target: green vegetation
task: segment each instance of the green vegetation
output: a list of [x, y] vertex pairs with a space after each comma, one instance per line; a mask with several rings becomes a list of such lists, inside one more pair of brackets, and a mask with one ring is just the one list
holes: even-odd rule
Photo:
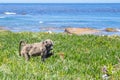
[[[113, 74], [111, 69], [115, 66], [113, 65], [115, 65], [119, 63], [120, 53], [120, 37], [118, 36], [103, 36], [87, 35], [83, 35], [79, 36], [75, 35], [69, 35], [60, 33], [56, 34], [39, 33], [25, 32], [18, 33], [8, 32], [0, 32], [0, 79], [3, 80], [101, 80], [103, 75], [102, 71], [102, 67], [105, 65], [109, 68], [108, 73], [110, 73], [110, 78], [113, 80], [119, 80], [120, 78], [120, 73], [119, 69], [115, 69], [114, 73]], [[34, 57], [30, 59], [31, 60], [26, 62], [24, 58], [19, 56], [18, 53], [19, 40], [25, 40], [29, 43], [39, 42], [48, 38], [53, 40], [55, 44], [54, 47], [54, 55], [47, 59], [45, 63], [42, 62], [40, 57]]]

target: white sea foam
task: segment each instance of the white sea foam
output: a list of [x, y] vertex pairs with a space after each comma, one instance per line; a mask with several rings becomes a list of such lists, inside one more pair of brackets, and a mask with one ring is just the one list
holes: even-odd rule
[[119, 32], [120, 32], [120, 29], [115, 29]]
[[4, 14], [9, 15], [15, 15], [17, 13], [11, 12], [4, 12]]
[[44, 21], [39, 21], [40, 24], [44, 23], [42, 22]]

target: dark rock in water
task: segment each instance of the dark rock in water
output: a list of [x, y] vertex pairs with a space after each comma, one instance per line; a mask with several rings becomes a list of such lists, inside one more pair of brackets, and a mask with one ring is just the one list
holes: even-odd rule
[[110, 32], [119, 32], [119, 30], [114, 28], [106, 28], [105, 31]]
[[24, 13], [23, 11], [22, 15], [26, 15], [25, 11]]
[[65, 32], [69, 34], [74, 34], [78, 35], [85, 34], [94, 34], [100, 32], [99, 30], [88, 28], [65, 28]]

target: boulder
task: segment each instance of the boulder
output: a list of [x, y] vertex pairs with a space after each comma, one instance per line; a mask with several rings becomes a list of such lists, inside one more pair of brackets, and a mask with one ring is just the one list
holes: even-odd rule
[[94, 34], [100, 32], [99, 30], [88, 28], [65, 28], [65, 32], [69, 34], [74, 34], [78, 35], [85, 34]]
[[114, 28], [106, 28], [105, 31], [110, 32], [119, 32], [119, 30]]
[[6, 31], [8, 30], [3, 27], [0, 27], [0, 32], [2, 31]]

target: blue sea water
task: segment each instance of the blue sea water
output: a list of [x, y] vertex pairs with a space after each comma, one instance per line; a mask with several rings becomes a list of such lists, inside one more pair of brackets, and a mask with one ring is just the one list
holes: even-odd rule
[[34, 4], [23, 4], [13, 3], [11, 3], [6, 4], [0, 4], [0, 26], [4, 27], [10, 30], [15, 32], [26, 31], [34, 31], [32, 32], [46, 31], [50, 30], [56, 32], [63, 32], [65, 27], [72, 27], [93, 28], [103, 30], [109, 27], [116, 28], [120, 29], [120, 3], [108, 3], [110, 4], [104, 3], [99, 4], [97, 3], [81, 3], [67, 4], [63, 3], [58, 4], [56, 3], [52, 4], [48, 3], [43, 4], [37, 3], [39, 4], [32, 3]]

